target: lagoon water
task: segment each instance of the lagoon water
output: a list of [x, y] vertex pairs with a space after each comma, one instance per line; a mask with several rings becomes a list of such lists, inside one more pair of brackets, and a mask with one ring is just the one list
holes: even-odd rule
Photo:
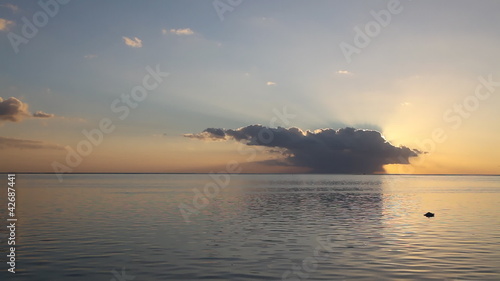
[[[213, 184], [207, 191], [214, 195], [207, 201], [199, 200], [193, 207], [194, 188], [203, 193], [204, 187], [215, 182], [209, 175], [147, 175], [143, 174], [89, 175], [66, 175], [61, 184], [54, 175], [18, 175], [16, 180], [17, 198], [16, 275], [8, 273], [6, 262], [6, 227], [1, 228], [1, 280], [90, 280], [94, 281], [151, 280], [500, 280], [500, 176], [421, 176], [399, 175], [230, 175], [228, 186], [216, 192]], [[7, 201], [2, 194], [0, 213], [2, 224], [6, 224]], [[436, 213], [435, 218], [427, 218], [422, 215], [428, 211]], [[5, 192], [7, 180], [5, 175], [1, 175]], [[184, 206], [184, 217], [178, 207]]]

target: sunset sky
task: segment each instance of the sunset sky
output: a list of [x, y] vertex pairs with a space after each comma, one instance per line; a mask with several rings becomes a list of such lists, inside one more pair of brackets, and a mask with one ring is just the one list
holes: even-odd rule
[[[404, 146], [418, 152], [415, 157], [410, 157], [410, 165], [392, 164], [383, 166], [388, 173], [500, 174], [500, 70], [499, 1], [240, 1], [69, 1], [41, 0], [49, 6], [43, 7], [36, 1], [0, 1], [0, 172], [54, 172], [54, 166], [69, 168], [65, 172], [224, 172], [228, 163], [238, 162], [242, 172], [309, 172], [308, 167], [276, 161], [295, 151], [286, 146], [249, 145], [238, 143], [233, 130], [258, 124], [268, 127], [301, 128], [289, 131], [314, 137], [325, 129], [356, 128], [362, 137], [372, 130], [377, 131], [394, 147]], [[225, 128], [226, 138], [202, 132], [208, 128]], [[89, 141], [83, 132], [102, 132], [102, 141]], [[77, 153], [78, 144], [84, 155], [68, 164], [68, 153]], [[146, 89], [136, 101], [129, 97]]]

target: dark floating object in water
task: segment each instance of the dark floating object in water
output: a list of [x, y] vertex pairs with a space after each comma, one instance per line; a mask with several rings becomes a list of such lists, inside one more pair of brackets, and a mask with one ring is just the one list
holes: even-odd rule
[[436, 215], [434, 213], [428, 212], [425, 214], [423, 215], [427, 217], [428, 218], [433, 217]]

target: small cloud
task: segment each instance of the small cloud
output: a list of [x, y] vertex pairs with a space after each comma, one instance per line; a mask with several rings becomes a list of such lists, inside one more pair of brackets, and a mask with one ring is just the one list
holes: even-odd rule
[[162, 34], [164, 35], [168, 34], [168, 30], [166, 29], [162, 29]]
[[407, 102], [403, 102], [402, 104], [401, 102], [401, 106], [411, 106], [411, 103]]
[[123, 36], [125, 37], [122, 37], [126, 45], [129, 46], [133, 48], [141, 48], [142, 46], [142, 40], [136, 37], [133, 38], [133, 39]]
[[55, 144], [46, 143], [41, 141], [35, 140], [29, 140], [12, 138], [4, 137], [0, 137], [0, 150], [8, 148], [27, 149], [44, 149], [65, 150], [62, 146]]
[[97, 57], [97, 55], [93, 54], [87, 54], [89, 55], [85, 55], [84, 58], [87, 59], [93, 59]]
[[0, 97], [0, 121], [5, 121], [18, 122], [25, 118], [30, 116], [28, 109], [28, 105], [25, 103], [14, 97], [11, 97], [5, 100]]
[[6, 31], [12, 26], [16, 24], [12, 21], [1, 18], [0, 19], [0, 31]]
[[0, 122], [4, 121], [19, 122], [26, 118], [51, 118], [55, 116], [54, 114], [51, 114], [40, 111], [38, 111], [34, 114], [31, 114], [28, 109], [29, 107], [27, 103], [24, 103], [15, 97], [11, 97], [5, 100], [0, 97]]
[[265, 84], [268, 86], [274, 86], [277, 84], [275, 82], [269, 81]]
[[15, 13], [19, 10], [18, 6], [8, 3], [6, 4], [0, 5], [0, 7], [4, 7], [11, 10], [14, 14]]
[[[172, 33], [178, 35], [190, 35], [194, 34], [194, 31], [189, 28], [185, 28], [183, 29], [170, 29], [170, 33]], [[162, 34], [166, 34], [165, 29], [161, 32], [165, 32]]]
[[33, 117], [38, 118], [51, 118], [55, 116], [54, 114], [51, 114], [40, 111], [38, 111], [33, 114]]
[[353, 75], [353, 73], [349, 71], [345, 70], [340, 70], [336, 72], [336, 74], [343, 75]]

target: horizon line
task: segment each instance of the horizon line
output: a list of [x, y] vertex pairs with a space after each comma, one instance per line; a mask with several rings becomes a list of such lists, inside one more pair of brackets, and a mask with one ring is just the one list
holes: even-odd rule
[[[397, 174], [385, 173], [375, 174], [353, 173], [352, 174], [346, 173], [253, 173], [250, 172], [246, 173], [226, 173], [224, 174], [239, 175], [365, 175], [370, 176], [374, 175], [378, 176], [389, 175], [402, 175], [425, 176], [500, 176], [500, 174]], [[104, 175], [109, 174], [152, 174], [156, 175], [161, 174], [170, 175], [168, 174], [177, 175], [196, 175], [213, 174], [217, 172], [73, 172], [71, 173], [63, 173], [66, 175], [77, 175], [86, 174], [90, 175], [95, 174], [97, 175], [102, 174]], [[0, 174], [50, 174], [57, 175], [53, 172], [0, 172]]]

